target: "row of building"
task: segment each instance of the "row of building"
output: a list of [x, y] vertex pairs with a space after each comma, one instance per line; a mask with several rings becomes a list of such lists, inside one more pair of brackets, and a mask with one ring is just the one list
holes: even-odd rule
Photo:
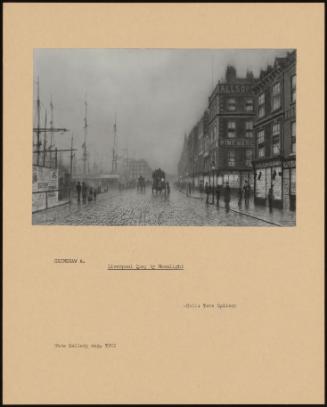
[[184, 139], [184, 144], [178, 166], [178, 173], [181, 181], [191, 182], [195, 187], [202, 188], [207, 181], [210, 185], [229, 183], [232, 189], [242, 187], [247, 179], [254, 192], [254, 200], [256, 204], [267, 204], [268, 191], [272, 186], [273, 194], [273, 206], [295, 210], [296, 198], [296, 51], [292, 51], [285, 56], [276, 58], [273, 65], [261, 71], [257, 79], [250, 71], [242, 78], [237, 76], [236, 69], [232, 66], [227, 67], [224, 80], [219, 82], [209, 97], [208, 106], [201, 118]]

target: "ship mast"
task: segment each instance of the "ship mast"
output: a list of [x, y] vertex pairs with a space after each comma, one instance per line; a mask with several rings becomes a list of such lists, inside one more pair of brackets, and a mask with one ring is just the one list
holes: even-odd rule
[[84, 134], [83, 153], [83, 172], [84, 178], [87, 174], [88, 167], [87, 162], [87, 133], [88, 129], [87, 114], [87, 101], [85, 100], [85, 106], [84, 125]]
[[117, 131], [116, 114], [115, 116], [115, 120], [113, 128], [114, 130], [114, 140], [112, 154], [112, 173], [116, 174], [117, 172], [117, 163], [118, 145]]
[[[43, 143], [43, 165], [44, 167], [46, 162], [46, 158], [47, 140], [47, 131], [44, 132]], [[46, 131], [47, 129], [47, 110], [45, 110], [45, 118], [44, 127]]]
[[50, 136], [50, 150], [53, 146], [53, 119], [54, 121], [53, 114], [53, 105], [52, 96], [51, 94], [50, 105]]
[[36, 131], [37, 141], [36, 147], [37, 149], [37, 165], [39, 165], [40, 149], [41, 142], [40, 141], [40, 102], [39, 83], [39, 78], [38, 76], [37, 83], [37, 127]]

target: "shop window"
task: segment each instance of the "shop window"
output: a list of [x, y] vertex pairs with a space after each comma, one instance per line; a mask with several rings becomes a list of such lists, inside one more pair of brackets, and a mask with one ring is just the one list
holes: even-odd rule
[[274, 111], [280, 108], [281, 104], [281, 95], [280, 82], [277, 82], [277, 83], [273, 85], [272, 92], [272, 110]]
[[273, 193], [274, 199], [276, 199], [280, 200], [282, 197], [282, 171], [281, 167], [273, 167], [271, 170], [271, 181], [273, 189]]
[[292, 103], [296, 102], [296, 75], [293, 75], [291, 78], [291, 101]]
[[255, 176], [256, 192], [255, 190], [256, 196], [256, 197], [261, 198], [265, 198], [266, 196], [266, 171], [265, 169], [261, 169], [256, 171]]

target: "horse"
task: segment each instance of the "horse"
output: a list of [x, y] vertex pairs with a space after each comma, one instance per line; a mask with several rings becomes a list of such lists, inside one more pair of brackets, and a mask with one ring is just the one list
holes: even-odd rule
[[153, 180], [152, 189], [152, 193], [157, 195], [159, 193], [161, 196], [162, 192], [166, 193], [166, 183], [164, 179], [162, 178], [163, 179], [158, 178], [154, 178]]

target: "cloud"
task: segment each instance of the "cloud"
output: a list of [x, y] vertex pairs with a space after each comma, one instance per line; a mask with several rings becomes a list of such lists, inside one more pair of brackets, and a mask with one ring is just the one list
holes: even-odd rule
[[[285, 55], [286, 50], [234, 50], [184, 49], [180, 50], [170, 49], [36, 49], [34, 53], [34, 74], [39, 76], [43, 116], [46, 108], [49, 112], [50, 95], [52, 95], [54, 106], [54, 122], [56, 126], [69, 128], [73, 133], [76, 147], [80, 149], [83, 139], [84, 98], [86, 93], [88, 102], [88, 140], [91, 158], [99, 160], [110, 169], [111, 163], [114, 119], [116, 114], [118, 125], [119, 149], [128, 149], [129, 157], [145, 158], [153, 168], [160, 167], [171, 173], [176, 173], [178, 160], [185, 132], [189, 132], [206, 108], [210, 92], [218, 80], [224, 76], [226, 65], [230, 63], [234, 65], [240, 75], [245, 75], [247, 69], [252, 69], [255, 76], [279, 55]], [[69, 135], [57, 136], [57, 142], [67, 146], [70, 142]], [[78, 156], [82, 155], [79, 149]]]

